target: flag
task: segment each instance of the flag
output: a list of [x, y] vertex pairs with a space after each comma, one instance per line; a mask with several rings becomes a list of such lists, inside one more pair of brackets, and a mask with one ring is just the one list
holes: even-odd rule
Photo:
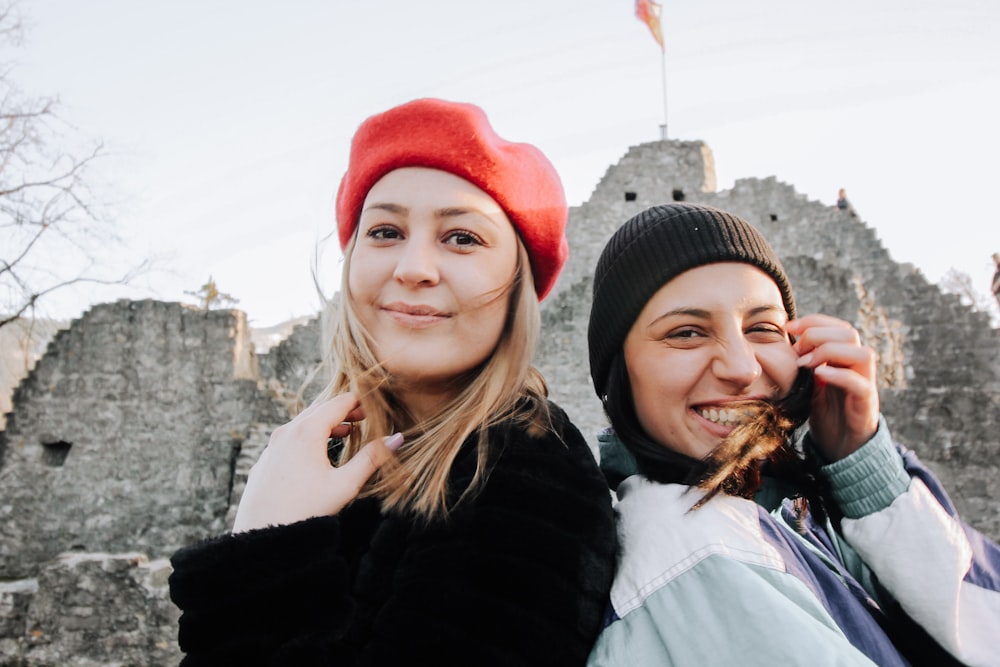
[[647, 25], [653, 36], [662, 49], [664, 49], [664, 42], [660, 23], [661, 9], [661, 5], [651, 0], [636, 0], [635, 7], [635, 13], [637, 17]]

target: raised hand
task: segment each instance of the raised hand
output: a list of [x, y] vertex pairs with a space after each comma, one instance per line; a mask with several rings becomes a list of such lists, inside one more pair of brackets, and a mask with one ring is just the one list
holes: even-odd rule
[[398, 433], [381, 441], [370, 441], [351, 459], [339, 467], [332, 467], [326, 454], [329, 437], [346, 437], [353, 422], [364, 418], [357, 396], [351, 393], [345, 393], [309, 407], [288, 423], [274, 430], [267, 446], [249, 473], [247, 484], [238, 509], [233, 528], [234, 533], [272, 525], [283, 525], [317, 516], [336, 514], [356, 497], [366, 482], [402, 443], [403, 437]]
[[876, 433], [879, 417], [879, 399], [876, 381], [876, 352], [862, 344], [858, 332], [848, 322], [822, 314], [815, 314], [789, 321], [787, 331], [798, 339], [793, 347], [799, 355], [798, 366], [810, 368], [814, 371], [815, 386], [809, 423], [812, 436], [821, 456], [829, 462], [840, 460], [855, 451]]

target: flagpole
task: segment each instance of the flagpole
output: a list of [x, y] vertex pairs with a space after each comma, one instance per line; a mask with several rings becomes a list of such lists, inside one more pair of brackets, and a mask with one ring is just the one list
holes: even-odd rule
[[668, 136], [667, 131], [667, 97], [665, 51], [665, 46], [660, 19], [662, 10], [660, 4], [652, 0], [635, 0], [635, 14], [638, 19], [644, 22], [661, 49], [661, 76], [663, 91], [663, 107], [664, 115], [663, 122], [660, 126], [661, 140], [666, 140]]
[[661, 74], [663, 94], [663, 123], [661, 126], [661, 140], [668, 140], [667, 121], [667, 84], [666, 77], [665, 54], [665, 47], [661, 47]]

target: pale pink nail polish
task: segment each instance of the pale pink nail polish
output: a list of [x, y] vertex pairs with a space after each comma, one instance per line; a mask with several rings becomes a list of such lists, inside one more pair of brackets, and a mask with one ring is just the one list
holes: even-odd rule
[[403, 433], [398, 432], [384, 439], [384, 443], [385, 447], [392, 451], [396, 451], [402, 444], [404, 440]]

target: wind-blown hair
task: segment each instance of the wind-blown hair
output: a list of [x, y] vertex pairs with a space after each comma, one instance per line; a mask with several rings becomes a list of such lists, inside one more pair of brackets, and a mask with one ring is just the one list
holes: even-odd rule
[[[360, 495], [380, 498], [384, 510], [411, 513], [428, 520], [444, 517], [454, 505], [475, 494], [487, 475], [490, 456], [487, 428], [502, 422], [515, 421], [536, 436], [551, 428], [547, 386], [532, 361], [540, 330], [540, 313], [527, 251], [518, 237], [517, 265], [511, 282], [491, 298], [508, 298], [508, 312], [497, 346], [482, 364], [454, 380], [458, 393], [436, 415], [418, 422], [405, 409], [394, 394], [394, 377], [376, 358], [373, 341], [354, 310], [348, 282], [352, 251], [357, 238], [357, 232], [345, 249], [340, 302], [325, 308], [330, 342], [324, 359], [332, 379], [316, 400], [323, 400], [347, 391], [356, 393], [366, 416], [344, 441], [338, 463], [351, 459], [366, 442], [401, 431], [406, 439], [394, 459], [382, 467]], [[477, 471], [466, 489], [449, 489], [448, 480], [451, 467], [465, 440], [477, 433]]]
[[[819, 521], [828, 516], [836, 522], [839, 518], [826, 501], [828, 494], [825, 482], [818, 472], [818, 463], [795, 447], [794, 437], [796, 430], [806, 422], [810, 411], [813, 382], [811, 370], [801, 369], [789, 393], [777, 401], [757, 401], [740, 408], [754, 416], [736, 428], [706, 457], [698, 459], [679, 453], [653, 440], [641, 426], [635, 408], [624, 353], [620, 351], [611, 362], [604, 407], [616, 434], [633, 456], [642, 474], [655, 482], [686, 484], [705, 492], [691, 509], [695, 511], [719, 493], [752, 499], [761, 486], [763, 475], [786, 481], [802, 491], [811, 511]], [[608, 480], [615, 485], [621, 480]]]
[[825, 515], [822, 487], [816, 468], [795, 446], [793, 438], [796, 430], [806, 422], [810, 413], [813, 383], [812, 371], [801, 368], [788, 394], [775, 401], [755, 401], [744, 405], [739, 409], [750, 417], [738, 426], [704, 459], [705, 469], [697, 480], [697, 486], [706, 492], [692, 509], [697, 509], [720, 492], [751, 499], [762, 484], [762, 475], [767, 475], [790, 482], [797, 488], [805, 491], [812, 510], [821, 517]]

